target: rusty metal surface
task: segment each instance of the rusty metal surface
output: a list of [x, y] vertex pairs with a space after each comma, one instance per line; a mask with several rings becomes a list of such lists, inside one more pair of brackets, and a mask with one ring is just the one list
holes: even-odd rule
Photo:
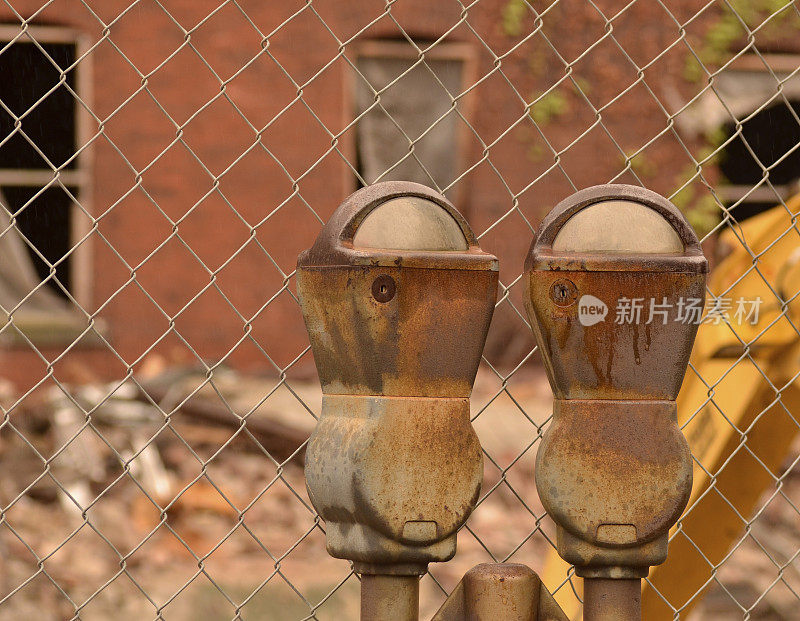
[[560, 609], [536, 573], [525, 565], [510, 563], [488, 563], [478, 565], [467, 572], [431, 621], [567, 621], [567, 617]]
[[[526, 306], [555, 397], [554, 418], [537, 452], [536, 483], [542, 503], [558, 526], [558, 553], [575, 566], [578, 575], [594, 579], [632, 579], [647, 576], [648, 567], [666, 559], [668, 530], [682, 513], [691, 492], [692, 464], [687, 442], [678, 428], [675, 401], [685, 373], [698, 324], [671, 319], [648, 321], [646, 307], [634, 321], [617, 320], [613, 312], [619, 299], [651, 300], [673, 309], [681, 298], [704, 300], [707, 265], [694, 232], [677, 209], [665, 199], [649, 191], [633, 186], [600, 186], [579, 192], [556, 206], [543, 223], [526, 259]], [[682, 254], [649, 254], [642, 252], [554, 252], [552, 247], [561, 227], [583, 209], [610, 200], [632, 200], [652, 209], [673, 227], [685, 249]], [[630, 248], [648, 248], [648, 244], [635, 239]], [[614, 231], [616, 242], [624, 238]]]
[[419, 621], [419, 577], [414, 576], [375, 575], [366, 574], [361, 576], [361, 621]]
[[477, 500], [483, 475], [483, 463], [479, 441], [469, 421], [469, 399], [393, 398], [326, 394], [323, 398], [323, 415], [309, 442], [306, 463], [306, 479], [313, 503], [326, 523], [328, 550], [332, 555], [366, 563], [423, 563], [448, 560], [455, 552], [455, 531], [466, 519]]
[[[572, 271], [609, 272], [634, 271], [639, 273], [646, 272], [672, 272], [705, 274], [708, 270], [707, 261], [703, 255], [628, 255], [608, 256], [600, 254], [582, 253], [572, 254], [542, 251], [536, 251], [535, 258], [526, 261], [527, 269], [535, 269], [559, 271], [565, 272]], [[676, 257], [682, 260], [676, 261]]]
[[[614, 305], [619, 298], [645, 298], [676, 305], [680, 297], [705, 299], [705, 276], [701, 273], [664, 273], [640, 271], [622, 272], [534, 270], [527, 272], [525, 303], [536, 339], [541, 347], [544, 361], [555, 397], [563, 399], [675, 399], [684, 376], [698, 325], [671, 321], [665, 325], [658, 321], [646, 325], [646, 309], [642, 313], [642, 323], [617, 324], [613, 315]], [[609, 308], [605, 320], [591, 326], [582, 325], [578, 317], [580, 298], [585, 295], [594, 296]], [[552, 286], [565, 281], [576, 288], [568, 305], [551, 300]]]
[[[334, 267], [330, 268], [302, 268], [298, 270], [298, 290], [317, 368], [324, 393], [400, 396], [451, 397], [469, 397], [496, 300], [497, 273], [492, 271], [397, 268]], [[372, 294], [389, 277], [394, 283], [395, 293], [385, 303]]]
[[592, 579], [584, 579], [584, 610], [583, 617], [584, 621], [619, 621], [635, 619], [641, 619], [641, 581], [637, 579], [610, 579], [594, 578]]
[[[347, 199], [333, 215], [310, 250], [299, 256], [297, 273], [298, 293], [323, 391], [322, 415], [308, 445], [306, 456], [306, 481], [312, 503], [326, 523], [327, 549], [332, 556], [354, 560], [357, 572], [373, 574], [422, 574], [430, 561], [446, 561], [455, 554], [456, 530], [464, 523], [478, 500], [483, 473], [481, 448], [469, 419], [469, 398], [496, 300], [498, 275], [496, 258], [480, 250], [468, 224], [444, 197], [418, 184], [390, 182], [364, 188]], [[467, 250], [425, 251], [353, 247], [353, 239], [361, 222], [378, 206], [404, 205], [399, 196], [421, 197], [445, 212], [438, 215], [458, 224], [466, 242]], [[415, 246], [414, 233], [399, 208], [397, 231], [372, 232], [370, 239], [380, 237], [382, 243]], [[382, 212], [381, 221], [388, 227], [392, 216]]]
[[691, 493], [692, 463], [688, 445], [677, 425], [675, 402], [664, 401], [555, 400], [553, 421], [544, 436], [537, 455], [535, 477], [542, 503], [563, 533], [559, 531], [559, 551], [566, 560], [577, 566], [579, 575], [588, 575], [597, 570], [609, 575], [609, 568], [624, 560], [624, 565], [634, 567], [633, 574], [646, 574], [646, 567], [663, 562], [666, 554], [668, 530], [681, 514]]

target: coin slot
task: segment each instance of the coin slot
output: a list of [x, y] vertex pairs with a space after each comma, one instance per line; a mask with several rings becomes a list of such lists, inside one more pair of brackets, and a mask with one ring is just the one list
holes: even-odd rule
[[374, 281], [371, 287], [373, 298], [380, 303], [385, 303], [393, 299], [396, 291], [396, 283], [392, 277], [384, 274], [377, 277]]
[[550, 291], [550, 296], [552, 300], [557, 306], [564, 307], [569, 306], [575, 302], [578, 296], [577, 286], [571, 281], [567, 279], [558, 279], [552, 285]]

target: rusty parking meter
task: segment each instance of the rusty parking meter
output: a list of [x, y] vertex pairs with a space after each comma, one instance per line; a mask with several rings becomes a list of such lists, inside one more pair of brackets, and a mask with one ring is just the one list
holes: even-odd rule
[[525, 303], [554, 395], [554, 416], [537, 452], [535, 478], [541, 501], [557, 525], [557, 551], [585, 580], [585, 619], [624, 619], [636, 616], [641, 578], [666, 559], [668, 532], [686, 506], [692, 486], [692, 464], [689, 448], [677, 424], [675, 401], [687, 366], [705, 296], [707, 264], [695, 233], [675, 206], [653, 192], [634, 186], [610, 185], [584, 189], [557, 205], [544, 220], [526, 258]]
[[[324, 227], [312, 247], [298, 257], [297, 288], [323, 392], [322, 413], [306, 451], [306, 480], [311, 502], [325, 522], [327, 549], [332, 556], [351, 560], [362, 577], [362, 618], [416, 618], [416, 587], [429, 562], [449, 560], [455, 554], [457, 529], [466, 521], [478, 498], [483, 472], [482, 451], [469, 419], [469, 400], [496, 299], [498, 259], [480, 249], [471, 228], [445, 197], [423, 186], [405, 182], [386, 182], [363, 188], [345, 200]], [[383, 597], [387, 588], [407, 594], [394, 599]]]

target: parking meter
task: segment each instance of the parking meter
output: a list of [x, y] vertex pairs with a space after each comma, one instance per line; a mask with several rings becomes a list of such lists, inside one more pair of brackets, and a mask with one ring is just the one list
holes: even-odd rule
[[677, 424], [675, 400], [685, 373], [704, 302], [707, 265], [695, 233], [677, 208], [664, 198], [640, 187], [607, 184], [583, 190], [557, 205], [543, 221], [525, 262], [526, 307], [554, 395], [553, 419], [538, 449], [535, 476], [540, 499], [557, 526], [557, 551], [582, 577], [602, 580], [637, 579], [647, 576], [649, 567], [666, 559], [668, 530], [677, 521], [689, 498], [692, 482], [692, 462], [688, 446]]
[[305, 473], [310, 500], [325, 522], [327, 549], [332, 556], [352, 560], [357, 573], [371, 575], [420, 576], [430, 562], [448, 560], [455, 554], [457, 529], [466, 521], [478, 498], [483, 474], [482, 451], [469, 419], [469, 400], [496, 299], [498, 276], [498, 259], [480, 249], [471, 228], [445, 197], [417, 183], [387, 182], [363, 188], [345, 200], [323, 228], [313, 246], [298, 258], [297, 288], [323, 392], [322, 414], [307, 446]]

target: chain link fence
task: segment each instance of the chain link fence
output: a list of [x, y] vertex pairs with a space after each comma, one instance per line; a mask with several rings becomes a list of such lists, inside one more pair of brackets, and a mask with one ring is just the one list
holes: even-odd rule
[[[341, 200], [360, 185], [388, 179], [416, 180], [447, 194], [502, 265], [496, 312], [473, 398], [473, 421], [485, 451], [485, 479], [479, 505], [459, 536], [458, 555], [423, 576], [421, 614], [430, 617], [469, 567], [487, 561], [519, 561], [534, 567], [570, 613], [576, 615], [581, 583], [554, 557], [554, 527], [539, 503], [533, 480], [533, 458], [550, 414], [550, 395], [521, 303], [522, 260], [537, 223], [555, 203], [580, 187], [609, 182], [641, 184], [667, 196], [684, 211], [702, 238], [713, 267], [706, 312], [678, 410], [695, 458], [695, 493], [672, 536], [670, 559], [645, 584], [644, 618], [791, 619], [800, 607], [800, 483], [797, 466], [800, 269], [797, 187], [800, 171], [800, 7], [789, 1], [532, 0], [297, 2], [138, 0], [4, 0], [0, 5], [0, 191], [2, 198], [0, 301], [4, 310], [0, 433], [0, 618], [89, 619], [342, 619], [358, 615], [358, 579], [347, 563], [326, 555], [323, 526], [307, 499], [302, 473], [303, 449], [321, 402], [294, 288], [294, 262]], [[737, 316], [737, 301], [759, 299], [760, 317]]]

